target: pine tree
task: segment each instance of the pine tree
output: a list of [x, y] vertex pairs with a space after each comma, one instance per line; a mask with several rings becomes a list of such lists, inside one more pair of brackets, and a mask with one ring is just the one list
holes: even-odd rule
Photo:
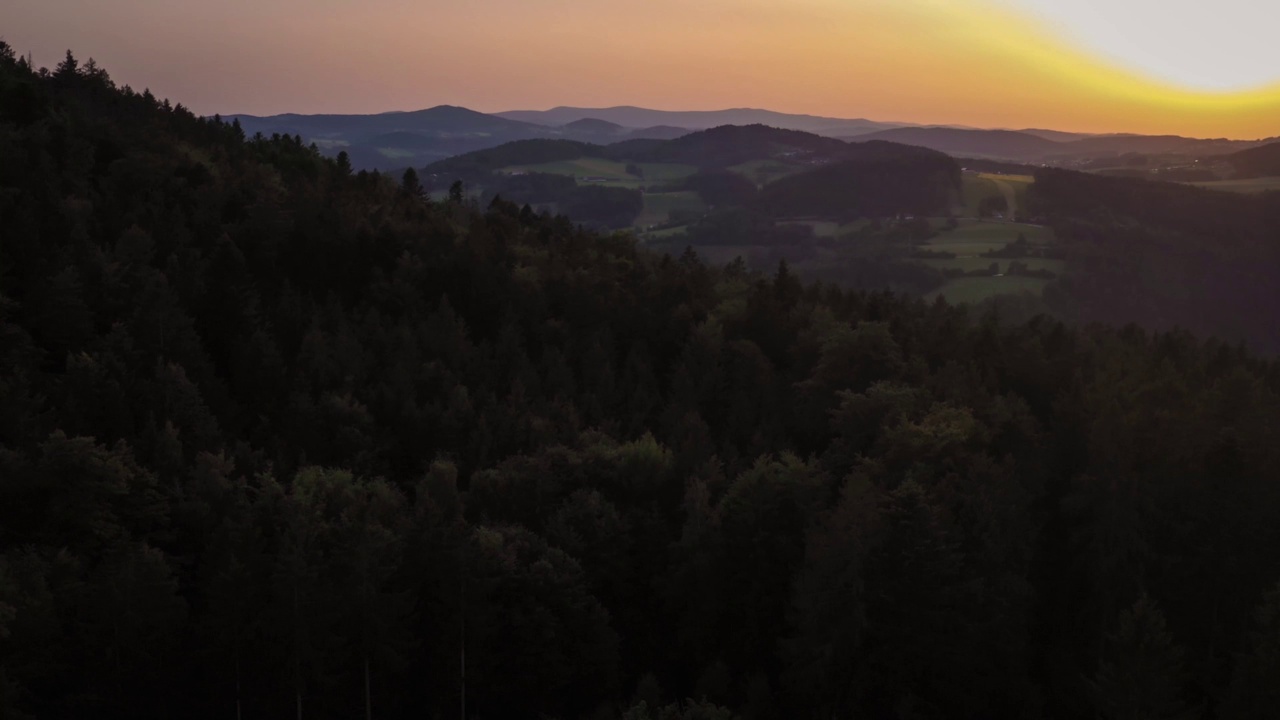
[[1178, 720], [1191, 717], [1182, 695], [1181, 685], [1183, 678], [1183, 652], [1167, 629], [1165, 618], [1154, 601], [1144, 592], [1131, 608], [1120, 614], [1116, 631], [1110, 636], [1107, 654], [1091, 683], [1095, 706], [1100, 715], [1108, 720]]

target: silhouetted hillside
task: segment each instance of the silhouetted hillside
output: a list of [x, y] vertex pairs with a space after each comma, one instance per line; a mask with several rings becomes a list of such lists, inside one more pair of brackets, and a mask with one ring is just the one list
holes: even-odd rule
[[864, 119], [846, 119], [784, 113], [759, 109], [731, 109], [711, 111], [662, 111], [629, 106], [607, 108], [589, 108], [559, 107], [544, 111], [512, 111], [497, 113], [499, 117], [554, 127], [587, 118], [597, 118], [630, 128], [640, 128], [656, 126], [671, 126], [701, 130], [727, 125], [750, 125], [757, 124], [834, 136], [872, 132], [902, 125], [901, 123], [877, 122]]
[[628, 138], [639, 139], [655, 139], [666, 140], [675, 139], [689, 134], [694, 131], [686, 128], [670, 126], [655, 126], [631, 130], [628, 134]]
[[969, 156], [983, 156], [1005, 159], [1025, 159], [1043, 156], [1059, 147], [1059, 143], [1034, 135], [1020, 132], [1000, 130], [973, 130], [972, 129], [936, 128], [901, 128], [882, 131], [858, 137], [858, 140], [880, 140], [929, 148], [952, 155]]
[[905, 127], [881, 131], [857, 137], [858, 140], [883, 140], [925, 147], [956, 156], [980, 156], [988, 158], [1029, 162], [1050, 161], [1055, 162], [1080, 161], [1102, 157], [1114, 157], [1128, 153], [1171, 154], [1198, 156], [1217, 154], [1254, 146], [1257, 142], [1216, 139], [1200, 139], [1175, 136], [1108, 135], [1089, 136], [1041, 131], [1020, 131], [965, 129], [938, 127]]
[[709, 168], [722, 168], [754, 160], [780, 157], [791, 158], [797, 161], [838, 157], [847, 151], [849, 146], [845, 142], [804, 132], [757, 125], [723, 126], [690, 134], [652, 147], [633, 158], [654, 162], [680, 163]]
[[1257, 142], [1220, 139], [1203, 139], [1172, 136], [1113, 135], [1109, 136], [1098, 136], [1061, 144], [1060, 149], [1050, 154], [1074, 157], [1090, 157], [1102, 155], [1120, 155], [1126, 153], [1168, 153], [1198, 156], [1213, 155], [1256, 146]]
[[580, 158], [586, 156], [598, 155], [604, 149], [600, 146], [582, 142], [563, 140], [526, 140], [517, 141], [439, 161], [423, 168], [425, 174], [469, 181], [479, 176], [510, 166], [539, 164]]
[[1246, 343], [1271, 352], [1280, 351], [1280, 304], [1276, 303], [1275, 281], [1280, 275], [1280, 243], [1275, 240], [1280, 224], [1280, 193], [1249, 195], [1219, 192], [1176, 184], [1046, 169], [1037, 174], [1029, 196], [1035, 214], [1048, 216], [1069, 259], [1070, 275], [1045, 298], [1054, 310], [1071, 319], [1117, 323], [1134, 322], [1161, 330], [1177, 327]]
[[585, 118], [564, 124], [562, 129], [572, 133], [608, 136], [615, 136], [627, 133], [627, 128], [614, 123], [594, 118]]
[[869, 217], [887, 217], [902, 214], [944, 214], [954, 202], [960, 190], [961, 172], [958, 163], [947, 155], [926, 149], [880, 141], [847, 145], [844, 159], [803, 173], [782, 178], [766, 186], [760, 196], [760, 203], [776, 216]]
[[1240, 151], [1217, 159], [1229, 164], [1232, 168], [1234, 177], [1243, 179], [1252, 178], [1280, 176], [1280, 141]]

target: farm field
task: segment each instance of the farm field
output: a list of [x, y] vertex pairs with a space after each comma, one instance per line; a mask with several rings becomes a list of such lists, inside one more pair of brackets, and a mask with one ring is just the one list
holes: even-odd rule
[[1191, 183], [1198, 187], [1220, 191], [1250, 194], [1276, 190], [1280, 190], [1280, 177], [1259, 178], [1236, 180], [1227, 180]]
[[1026, 206], [1026, 198], [1027, 190], [1034, 181], [1033, 176], [1017, 175], [988, 174], [981, 174], [981, 177], [992, 181], [1008, 201], [1010, 214], [1017, 213]]
[[1021, 175], [1005, 175], [994, 173], [964, 174], [962, 181], [962, 191], [961, 206], [956, 209], [957, 214], [969, 217], [977, 217], [980, 202], [985, 198], [1004, 196], [1009, 205], [1009, 213], [1015, 213], [1026, 206], [1026, 191], [1034, 181], [1033, 176]]
[[1001, 191], [995, 182], [985, 176], [966, 173], [962, 179], [962, 192], [959, 206], [953, 209], [958, 216], [977, 217], [979, 205], [983, 199], [1000, 195]]
[[926, 300], [932, 301], [940, 296], [945, 297], [950, 303], [979, 303], [991, 297], [1008, 294], [1018, 294], [1025, 292], [1039, 295], [1051, 281], [1043, 279], [1009, 275], [998, 277], [984, 277], [962, 278], [951, 280], [941, 288], [926, 296]]
[[[1023, 235], [1031, 246], [1045, 246], [1055, 241], [1052, 230], [1047, 227], [1023, 224], [963, 219], [955, 229], [942, 232], [920, 248], [956, 254], [957, 258], [921, 260], [923, 264], [942, 270], [953, 268], [967, 272], [986, 269], [996, 262], [1002, 272], [1006, 272], [1012, 260], [1008, 258], [983, 258], [980, 254], [1001, 249]], [[996, 295], [1029, 292], [1039, 295], [1050, 281], [1046, 279], [1006, 275], [1001, 277], [969, 277], [952, 279], [941, 288], [928, 296], [929, 300], [943, 294], [952, 303], [976, 303]], [[1062, 275], [1066, 265], [1062, 260], [1039, 258], [1021, 258], [1016, 261], [1024, 263], [1031, 270], [1046, 270]]]
[[758, 185], [762, 186], [779, 179], [803, 171], [806, 167], [786, 163], [772, 159], [765, 159], [751, 161], [727, 168], [746, 177]]

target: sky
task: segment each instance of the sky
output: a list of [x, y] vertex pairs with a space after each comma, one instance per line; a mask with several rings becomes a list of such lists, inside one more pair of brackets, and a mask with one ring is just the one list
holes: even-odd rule
[[1280, 44], [1269, 37], [1280, 24], [1280, 5], [1258, 0], [659, 0], [48, 0], [2, 0], [0, 37], [40, 65], [54, 66], [69, 47], [82, 59], [93, 57], [120, 83], [148, 89], [203, 114], [367, 113], [454, 104], [486, 112], [571, 105], [591, 107], [634, 105], [679, 111], [750, 107], [840, 117], [935, 124], [1248, 138], [1280, 136]]

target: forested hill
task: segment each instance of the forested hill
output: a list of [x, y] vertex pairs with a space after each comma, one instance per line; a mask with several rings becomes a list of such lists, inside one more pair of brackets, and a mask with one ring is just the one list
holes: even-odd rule
[[1280, 142], [1274, 142], [1269, 144], [1237, 152], [1218, 158], [1231, 166], [1236, 178], [1251, 178], [1280, 176]]
[[1179, 327], [1244, 343], [1270, 353], [1280, 352], [1280, 307], [1275, 283], [1280, 276], [1280, 192], [1246, 195], [1213, 191], [1176, 184], [1047, 169], [1039, 171], [1029, 194], [1033, 212], [1053, 224], [1074, 269], [1045, 299], [1057, 316], [1079, 321], [1134, 322], [1156, 329]]
[[101, 69], [69, 59], [52, 72], [35, 73], [0, 46], [0, 716], [28, 718], [447, 717], [459, 712], [463, 650], [466, 718], [895, 718], [1264, 717], [1274, 710], [1280, 634], [1279, 366], [1235, 348], [1186, 336], [1036, 322], [1012, 328], [947, 306], [800, 284], [784, 265], [770, 277], [642, 252], [628, 235], [598, 235], [512, 205], [426, 200], [413, 174], [394, 180], [344, 167], [289, 137], [245, 138], [239, 129], [114, 85]]

